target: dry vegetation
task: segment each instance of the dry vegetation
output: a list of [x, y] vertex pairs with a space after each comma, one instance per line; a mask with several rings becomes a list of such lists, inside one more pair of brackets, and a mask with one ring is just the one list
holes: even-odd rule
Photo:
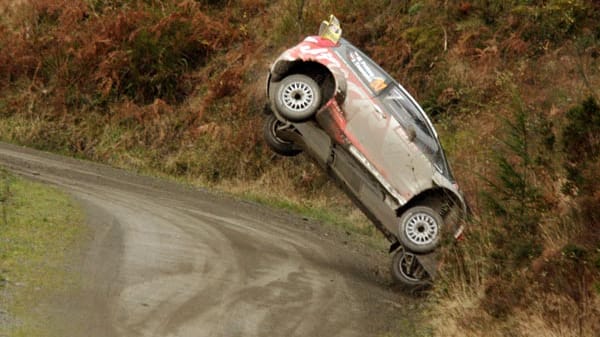
[[595, 336], [600, 330], [600, 159], [600, 89], [600, 6], [597, 1], [571, 0], [488, 1], [304, 0], [181, 1], [177, 0], [42, 0], [0, 1], [0, 139], [83, 157], [122, 167], [180, 177], [199, 184], [287, 200], [307, 206], [333, 207], [343, 212], [352, 208], [320, 172], [303, 158], [283, 159], [273, 156], [260, 140], [264, 77], [270, 61], [287, 46], [315, 31], [320, 20], [333, 12], [340, 18], [347, 38], [367, 52], [405, 85], [434, 117], [457, 177], [475, 213], [466, 242], [445, 249], [443, 276], [432, 295], [433, 332], [440, 336]]

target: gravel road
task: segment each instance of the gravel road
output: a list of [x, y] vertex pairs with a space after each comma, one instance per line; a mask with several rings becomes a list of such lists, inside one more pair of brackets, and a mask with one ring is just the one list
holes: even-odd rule
[[414, 316], [418, 318], [419, 300], [404, 295], [390, 286], [389, 275], [379, 267], [388, 263], [388, 256], [347, 238], [347, 234], [278, 210], [158, 179], [144, 177], [105, 166], [0, 143], [0, 164], [18, 174], [57, 186], [71, 194], [84, 208], [93, 237], [71, 267], [82, 276], [81, 286], [57, 297], [47, 310], [55, 319], [56, 327], [73, 337], [150, 336], [209, 336], [214, 337], [257, 336], [415, 336]]

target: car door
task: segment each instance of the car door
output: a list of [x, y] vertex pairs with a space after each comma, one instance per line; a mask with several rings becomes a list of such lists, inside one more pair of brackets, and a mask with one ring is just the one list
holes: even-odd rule
[[383, 145], [385, 133], [389, 126], [389, 119], [377, 98], [377, 91], [370, 86], [371, 83], [378, 83], [385, 87], [385, 75], [372, 61], [353, 46], [348, 45], [342, 49], [342, 56], [349, 68], [347, 76], [347, 98], [342, 106], [346, 119], [346, 134], [352, 144], [381, 174], [386, 175], [383, 168], [380, 164], [382, 160], [381, 155], [381, 149]]
[[[412, 133], [421, 132], [414, 128], [414, 122], [407, 113], [402, 114], [402, 104], [399, 86], [371, 60], [355, 48], [350, 46], [345, 49], [345, 58], [351, 69], [351, 73], [348, 77], [348, 97], [343, 106], [347, 121], [346, 133], [351, 143], [370, 165], [395, 190], [394, 194], [402, 204], [421, 190], [427, 183], [425, 176], [431, 177], [431, 167], [416, 145], [411, 142]], [[398, 116], [405, 116], [405, 123], [402, 123]], [[393, 109], [401, 111], [396, 113]]]
[[389, 172], [394, 172], [388, 178], [393, 186], [407, 199], [419, 193], [431, 185], [433, 168], [427, 154], [439, 152], [438, 143], [431, 135], [427, 126], [415, 113], [416, 108], [400, 86], [394, 83], [378, 98], [382, 106], [388, 114], [389, 124], [384, 137], [381, 153], [382, 166]]

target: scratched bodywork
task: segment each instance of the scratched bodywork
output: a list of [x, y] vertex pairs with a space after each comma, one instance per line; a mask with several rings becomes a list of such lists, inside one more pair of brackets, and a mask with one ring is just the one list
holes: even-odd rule
[[[392, 266], [392, 273], [398, 272], [397, 279], [410, 285], [422, 285], [435, 275], [435, 251], [443, 234], [456, 239], [462, 234], [459, 214], [466, 212], [466, 205], [451, 172], [433, 125], [420, 106], [404, 88], [362, 52], [346, 40], [328, 38], [322, 35], [307, 37], [297, 45], [284, 52], [272, 63], [266, 85], [270, 109], [266, 110], [275, 116], [276, 127], [271, 127], [264, 136], [304, 151], [338, 182], [340, 186], [392, 244], [390, 251], [398, 250]], [[294, 155], [298, 152], [278, 152], [285, 155]]]

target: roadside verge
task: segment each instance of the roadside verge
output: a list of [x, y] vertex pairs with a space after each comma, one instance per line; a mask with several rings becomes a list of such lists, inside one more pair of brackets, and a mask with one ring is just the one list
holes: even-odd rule
[[66, 266], [71, 253], [85, 233], [83, 213], [66, 194], [51, 187], [16, 177], [0, 167], [0, 337], [11, 336], [40, 336], [49, 334], [50, 319], [41, 308], [54, 294], [69, 287], [76, 286], [77, 277], [72, 277]]

